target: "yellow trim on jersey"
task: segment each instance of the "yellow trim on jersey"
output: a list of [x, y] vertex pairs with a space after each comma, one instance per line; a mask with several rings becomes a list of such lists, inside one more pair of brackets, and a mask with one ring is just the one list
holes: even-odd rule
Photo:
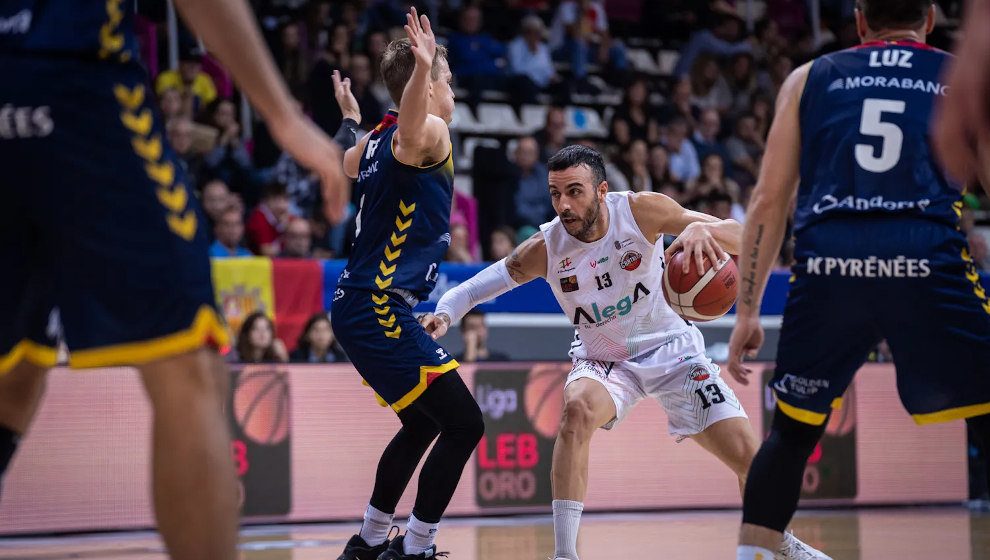
[[420, 380], [416, 387], [396, 402], [391, 405], [391, 408], [397, 413], [413, 403], [427, 388], [427, 378], [428, 374], [433, 373], [442, 374], [459, 367], [458, 362], [453, 359], [446, 363], [438, 366], [420, 366]]
[[404, 162], [397, 157], [394, 150], [394, 145], [393, 147], [395, 136], [393, 134], [390, 140], [390, 150], [393, 158], [399, 163], [405, 166], [421, 170], [433, 170], [442, 168], [452, 157], [452, 142], [450, 143], [450, 147], [447, 156], [438, 162], [424, 166], [417, 165]]
[[5, 355], [0, 355], [0, 375], [6, 374], [22, 361], [26, 360], [40, 367], [53, 367], [57, 362], [57, 352], [55, 348], [39, 344], [29, 339], [24, 339], [19, 342]]
[[113, 345], [99, 348], [70, 352], [69, 365], [74, 368], [86, 368], [138, 364], [157, 360], [197, 349], [205, 344], [210, 339], [219, 346], [229, 345], [229, 337], [226, 329], [220, 320], [215, 309], [208, 305], [203, 305], [198, 311], [190, 328], [176, 333], [149, 340]]
[[935, 423], [952, 421], [986, 414], [990, 414], [990, 403], [985, 403], [948, 409], [937, 412], [921, 414], [912, 414], [911, 416], [918, 425], [923, 425]]
[[834, 409], [841, 409], [842, 403], [842, 397], [841, 397], [834, 399], [831, 404], [831, 408]]
[[827, 414], [813, 412], [795, 407], [784, 402], [778, 398], [777, 405], [782, 412], [793, 419], [810, 425], [819, 426], [823, 424], [827, 418]]

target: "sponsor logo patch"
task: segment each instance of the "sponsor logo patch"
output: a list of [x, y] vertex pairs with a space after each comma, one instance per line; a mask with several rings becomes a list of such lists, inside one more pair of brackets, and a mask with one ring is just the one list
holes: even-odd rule
[[570, 271], [574, 269], [573, 262], [570, 258], [565, 257], [564, 259], [560, 260], [558, 264], [559, 266], [558, 273], [566, 272]]
[[694, 381], [703, 381], [709, 379], [710, 374], [706, 367], [702, 365], [696, 365], [690, 370], [689, 377]]
[[622, 268], [627, 271], [634, 271], [640, 266], [642, 259], [642, 255], [635, 251], [627, 251], [621, 258], [619, 263]]
[[596, 268], [598, 264], [603, 264], [607, 262], [608, 261], [608, 257], [607, 256], [601, 258], [596, 261], [594, 260], [590, 261], [590, 265], [592, 268]]
[[568, 277], [560, 279], [561, 288], [564, 293], [577, 291], [579, 287], [576, 274]]

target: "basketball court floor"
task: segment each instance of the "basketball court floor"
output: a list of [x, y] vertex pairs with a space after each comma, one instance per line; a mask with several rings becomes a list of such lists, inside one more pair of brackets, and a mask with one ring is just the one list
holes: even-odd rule
[[[839, 560], [990, 560], [990, 514], [975, 514], [962, 507], [914, 508], [807, 511], [796, 518], [793, 527], [799, 536]], [[728, 560], [735, 557], [735, 540], [740, 516], [738, 511], [712, 512], [674, 512], [639, 514], [586, 514], [583, 519], [579, 550], [582, 560]], [[449, 551], [449, 560], [544, 560], [553, 553], [553, 533], [550, 515], [517, 517], [452, 519], [442, 523], [438, 544], [441, 551]], [[0, 538], [0, 558], [12, 560], [103, 559], [112, 560], [162, 560], [167, 558], [156, 535], [147, 531], [90, 535], [77, 535], [37, 538]], [[347, 538], [359, 528], [356, 523], [260, 526], [243, 529], [240, 560], [335, 560]]]

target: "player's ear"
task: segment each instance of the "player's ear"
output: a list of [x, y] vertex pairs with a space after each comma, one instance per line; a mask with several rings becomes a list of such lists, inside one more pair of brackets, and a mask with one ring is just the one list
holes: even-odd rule
[[863, 13], [858, 6], [855, 10], [855, 16], [857, 33], [861, 41], [865, 41], [865, 39], [869, 32], [869, 28], [866, 21], [865, 17]]
[[600, 201], [604, 202], [606, 195], [608, 191], [608, 186], [607, 181], [602, 181], [597, 188], [597, 193]]
[[931, 34], [934, 29], [935, 24], [936, 12], [936, 7], [933, 2], [930, 6], [929, 11], [926, 17], [925, 22], [925, 27], [924, 31], [926, 35]]

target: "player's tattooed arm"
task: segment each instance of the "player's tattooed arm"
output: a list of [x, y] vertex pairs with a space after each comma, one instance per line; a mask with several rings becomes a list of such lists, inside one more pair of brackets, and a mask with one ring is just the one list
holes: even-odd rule
[[745, 306], [752, 306], [755, 300], [754, 298], [757, 284], [757, 263], [759, 259], [760, 248], [763, 241], [763, 235], [765, 228], [764, 224], [758, 224], [756, 238], [754, 242], [752, 250], [749, 255], [751, 265], [748, 270], [742, 271], [742, 276], [741, 280], [744, 286], [740, 299]]
[[511, 278], [520, 285], [540, 277], [546, 277], [547, 263], [547, 255], [545, 242], [542, 232], [537, 232], [517, 247], [513, 251], [505, 260], [505, 265]]

